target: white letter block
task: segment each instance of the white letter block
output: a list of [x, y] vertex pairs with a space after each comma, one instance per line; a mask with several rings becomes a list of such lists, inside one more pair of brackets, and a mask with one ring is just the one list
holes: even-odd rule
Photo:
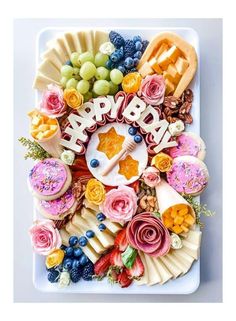
[[87, 102], [83, 104], [84, 105], [80, 107], [77, 111], [78, 114], [84, 118], [87, 119], [91, 120], [91, 124], [93, 121], [93, 125], [96, 124], [96, 121], [94, 120], [95, 116], [94, 106], [93, 103], [89, 102]]
[[[150, 105], [148, 105], [144, 112], [143, 112], [141, 116], [137, 121], [137, 122], [141, 128], [145, 130], [146, 132], [150, 132], [151, 131], [150, 128], [156, 128], [156, 125], [159, 121], [159, 115], [157, 111]], [[145, 123], [145, 119], [148, 115], [152, 115], [153, 117], [151, 124], [149, 124]]]
[[121, 96], [119, 97], [118, 98], [116, 102], [114, 101], [114, 97], [112, 96], [107, 96], [107, 99], [110, 101], [111, 105], [110, 117], [115, 119], [117, 117], [117, 113], [124, 99], [125, 98]]
[[[102, 120], [102, 115], [108, 113], [110, 111], [111, 107], [111, 102], [105, 97], [101, 97], [99, 98], [95, 98], [93, 101], [94, 105], [94, 109], [97, 122]], [[101, 105], [104, 104], [104, 105], [102, 108]]]
[[164, 135], [162, 140], [159, 145], [154, 148], [154, 151], [157, 153], [159, 153], [162, 149], [176, 146], [178, 145], [176, 141], [167, 141], [169, 140], [171, 136], [169, 132], [167, 130]]
[[140, 117], [142, 112], [145, 110], [146, 106], [145, 102], [141, 100], [141, 99], [136, 96], [134, 96], [134, 97], [126, 108], [123, 113], [122, 113], [124, 117], [131, 121], [137, 121]]

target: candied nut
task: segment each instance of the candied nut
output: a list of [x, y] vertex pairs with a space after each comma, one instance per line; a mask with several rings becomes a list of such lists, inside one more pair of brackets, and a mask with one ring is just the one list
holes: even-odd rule
[[186, 89], [188, 90], [185, 90], [183, 94], [184, 100], [185, 101], [191, 103], [192, 103], [193, 99], [193, 93], [191, 89]]
[[185, 114], [189, 113], [192, 106], [192, 104], [188, 102], [184, 102], [182, 106], [181, 106], [179, 110], [179, 114]]
[[184, 122], [185, 122], [185, 115], [181, 114], [178, 114], [178, 118]]
[[147, 199], [150, 206], [154, 208], [155, 207], [155, 203], [154, 198], [153, 196], [149, 196]]
[[143, 209], [147, 209], [148, 206], [147, 201], [147, 196], [146, 195], [144, 196], [140, 199], [139, 206]]
[[173, 96], [168, 96], [164, 98], [163, 106], [164, 105], [166, 107], [173, 109], [177, 108], [176, 107], [179, 103], [179, 99]]
[[193, 121], [193, 119], [191, 115], [190, 114], [186, 114], [185, 117], [185, 123], [187, 124], [191, 124]]

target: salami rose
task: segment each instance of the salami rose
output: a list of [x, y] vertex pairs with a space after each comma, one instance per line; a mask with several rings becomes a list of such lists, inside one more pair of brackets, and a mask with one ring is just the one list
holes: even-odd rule
[[170, 235], [167, 229], [163, 224], [162, 221], [151, 213], [145, 212], [134, 216], [132, 220], [128, 223], [127, 230], [127, 237], [129, 242], [131, 246], [139, 250], [140, 250], [149, 255], [155, 257], [163, 256], [168, 253], [171, 245], [171, 240]]

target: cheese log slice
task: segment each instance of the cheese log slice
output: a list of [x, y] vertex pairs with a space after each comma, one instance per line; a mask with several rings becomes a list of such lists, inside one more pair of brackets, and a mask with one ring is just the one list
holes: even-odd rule
[[60, 82], [61, 74], [60, 76], [60, 71], [56, 68], [54, 64], [53, 65], [49, 59], [45, 59], [41, 64], [38, 69], [39, 72], [45, 76], [54, 80], [58, 82]]
[[161, 282], [162, 280], [159, 272], [154, 263], [152, 258], [149, 256], [145, 254], [144, 254], [148, 270], [148, 285], [153, 285]]
[[167, 55], [171, 62], [172, 61], [174, 63], [175, 63], [177, 59], [180, 55], [181, 54], [179, 49], [174, 45], [168, 50]]
[[138, 280], [134, 280], [137, 285], [141, 285], [149, 283], [148, 271], [148, 267], [146, 262], [145, 257], [143, 252], [139, 251], [139, 255], [144, 266], [144, 273], [142, 277]]
[[94, 53], [96, 54], [98, 52], [101, 45], [102, 44], [109, 41], [108, 33], [103, 31], [97, 30], [95, 30], [94, 33]]
[[183, 249], [186, 253], [190, 255], [195, 259], [197, 260], [199, 258], [200, 252], [200, 247], [195, 244], [189, 242], [185, 240], [182, 240], [183, 245]]
[[68, 233], [65, 229], [60, 229], [59, 232], [62, 240], [62, 244], [66, 246], [69, 246], [69, 239], [70, 235]]
[[70, 52], [70, 54], [76, 51], [73, 38], [72, 33], [68, 32], [64, 34], [64, 40], [67, 51], [68, 52]]
[[175, 264], [171, 261], [170, 260], [167, 256], [162, 256], [164, 257], [160, 257], [161, 262], [163, 263], [173, 276], [173, 278], [176, 278], [182, 274], [182, 272], [180, 268]]
[[56, 50], [54, 49], [56, 48], [52, 48], [43, 53], [42, 57], [43, 61], [44, 59], [48, 59], [60, 72], [60, 70], [63, 64]]
[[89, 51], [94, 54], [94, 46], [93, 31], [91, 30], [86, 30], [84, 33], [86, 47], [86, 51]]
[[91, 213], [88, 209], [82, 208], [81, 212], [81, 216], [86, 220], [87, 220], [88, 224], [94, 231], [97, 237], [103, 246], [106, 249], [114, 245], [114, 238], [109, 234], [105, 231], [101, 232], [98, 228], [97, 221], [93, 214], [91, 214]]
[[165, 283], [173, 277], [173, 276], [163, 263], [159, 258], [153, 258], [153, 261], [160, 274], [161, 278], [161, 282], [159, 283], [163, 284]]
[[189, 65], [188, 61], [187, 60], [182, 58], [183, 57], [179, 57], [175, 64], [175, 66], [177, 70], [180, 75], [183, 75], [187, 69]]
[[[94, 263], [99, 259], [100, 255], [97, 254], [94, 250], [88, 243], [87, 245], [82, 248], [83, 251], [88, 258]], [[66, 226], [66, 231], [71, 235], [77, 235], [78, 237], [81, 236], [81, 233], [78, 229], [78, 228], [74, 226], [70, 221]]]
[[[73, 216], [72, 220], [72, 224], [76, 227], [80, 229], [83, 235], [84, 233], [84, 236], [86, 232], [89, 228], [87, 221], [83, 219], [80, 215], [77, 214]], [[104, 252], [105, 250], [105, 249], [97, 238], [95, 234], [95, 237], [88, 239], [88, 241], [92, 247], [93, 247], [96, 252], [100, 254]]]
[[47, 85], [52, 84], [50, 83], [54, 83], [58, 85], [59, 87], [60, 85], [60, 83], [59, 82], [45, 76], [40, 73], [39, 72], [34, 80], [33, 87], [34, 89], [38, 89], [40, 91], [45, 91], [43, 90], [47, 89]]
[[158, 59], [157, 62], [159, 66], [160, 66], [162, 70], [166, 70], [168, 67], [168, 66], [171, 62], [171, 61], [168, 55], [168, 51], [165, 51], [165, 53], [164, 51]]
[[149, 62], [149, 63], [151, 67], [156, 73], [160, 75], [162, 74], [162, 70], [158, 64], [156, 58], [152, 58]]

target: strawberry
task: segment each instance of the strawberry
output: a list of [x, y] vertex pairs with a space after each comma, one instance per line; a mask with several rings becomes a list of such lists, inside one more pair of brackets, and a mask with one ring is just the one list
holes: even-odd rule
[[123, 267], [123, 261], [122, 263], [121, 253], [118, 248], [114, 248], [111, 253], [110, 259], [110, 263], [111, 265], [117, 267], [121, 267], [119, 268]]
[[126, 234], [126, 228], [125, 228], [118, 232], [118, 233], [115, 239], [114, 244], [115, 247], [119, 247], [118, 248], [121, 252], [125, 251], [128, 245], [128, 242]]
[[141, 277], [144, 273], [144, 266], [142, 261], [139, 255], [137, 255], [134, 263], [131, 269], [127, 269], [127, 275], [133, 279], [137, 279]]
[[131, 284], [133, 280], [130, 278], [129, 277], [127, 273], [127, 269], [125, 268], [118, 276], [117, 280], [122, 288], [128, 287]]
[[94, 265], [94, 272], [96, 276], [104, 276], [108, 270], [110, 266], [110, 262], [111, 252], [110, 252], [106, 254], [100, 257], [100, 258]]

